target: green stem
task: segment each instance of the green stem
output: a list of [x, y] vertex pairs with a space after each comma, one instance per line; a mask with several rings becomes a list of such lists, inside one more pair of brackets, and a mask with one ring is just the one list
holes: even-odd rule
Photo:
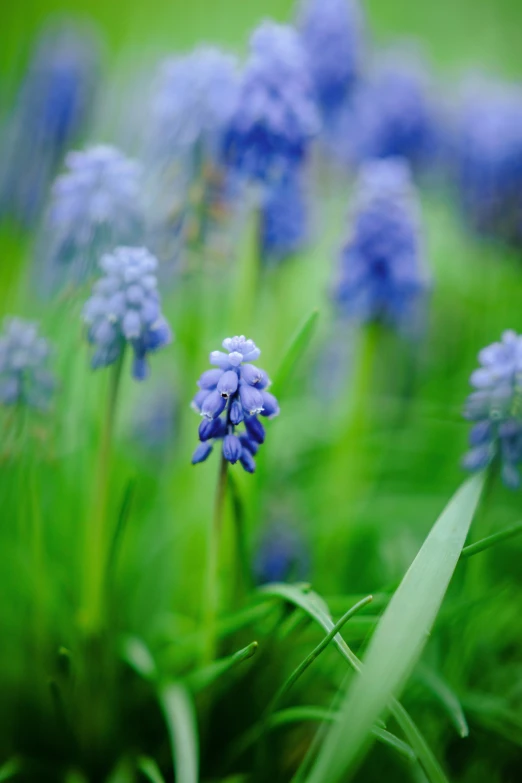
[[109, 479], [116, 412], [125, 353], [125, 348], [112, 368], [108, 398], [98, 457], [95, 484], [95, 493], [92, 518], [88, 521], [85, 569], [85, 590], [82, 621], [89, 632], [95, 633], [103, 628], [104, 622], [103, 612], [105, 575], [108, 543], [111, 539], [107, 534], [107, 514]]
[[463, 548], [460, 558], [464, 559], [479, 553], [501, 542], [516, 536], [522, 534], [522, 523], [519, 523], [495, 534], [493, 534]]
[[202, 664], [207, 665], [215, 659], [217, 617], [219, 605], [219, 545], [222, 531], [228, 479], [228, 462], [221, 456], [215, 500], [214, 511], [209, 532], [207, 548], [207, 563], [204, 599], [203, 625], [204, 641]]
[[278, 703], [307, 669], [326, 648], [349, 619], [373, 600], [373, 596], [369, 595], [361, 600], [349, 609], [332, 628], [331, 630], [300, 664], [298, 665], [276, 693], [267, 711], [267, 720], [274, 710]]
[[31, 535], [32, 549], [34, 601], [35, 643], [37, 653], [41, 653], [44, 645], [44, 609], [46, 598], [46, 590], [43, 533], [42, 517], [38, 499], [38, 494], [35, 473], [34, 457], [30, 457], [28, 468], [28, 486], [30, 501]]

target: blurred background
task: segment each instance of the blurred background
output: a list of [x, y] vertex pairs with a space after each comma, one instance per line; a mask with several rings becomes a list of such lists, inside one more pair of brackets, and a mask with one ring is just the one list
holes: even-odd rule
[[[160, 261], [160, 293], [176, 340], [152, 359], [152, 379], [140, 385], [125, 376], [119, 404], [108, 505], [111, 518], [125, 521], [109, 585], [111, 629], [103, 644], [84, 639], [79, 604], [93, 494], [92, 479], [100, 442], [108, 379], [103, 370], [91, 373], [81, 314], [92, 280], [56, 293], [44, 268], [49, 239], [43, 229], [53, 178], [64, 169], [65, 152], [99, 143], [116, 145], [128, 156], [140, 159], [151, 120], [152, 74], [163, 57], [185, 55], [201, 43], [219, 46], [245, 60], [251, 31], [265, 18], [292, 24], [296, 6], [289, 0], [128, 0], [124, 4], [102, 0], [5, 0], [0, 9], [0, 182], [0, 312], [36, 321], [53, 346], [52, 368], [59, 380], [51, 414], [30, 416], [14, 433], [9, 410], [1, 412], [4, 437], [0, 483], [5, 520], [1, 530], [0, 689], [0, 780], [112, 781], [174, 780], [168, 732], [153, 682], [143, 675], [143, 650], [150, 651], [162, 681], [189, 680], [194, 667], [208, 522], [212, 515], [217, 468], [216, 454], [200, 467], [189, 464], [197, 439], [198, 418], [189, 407], [198, 376], [208, 367], [208, 355], [226, 336], [245, 333], [263, 349], [259, 364], [274, 378], [298, 329], [317, 311], [316, 331], [281, 389], [281, 416], [270, 423], [255, 477], [232, 470], [246, 533], [242, 551], [232, 532], [233, 503], [228, 507], [221, 566], [223, 615], [229, 624], [219, 643], [222, 657], [257, 638], [261, 648], [249, 669], [218, 684], [212, 705], [194, 688], [201, 738], [202, 779], [226, 781], [290, 781], [313, 738], [310, 725], [280, 729], [271, 762], [236, 747], [245, 730], [256, 724], [268, 698], [322, 635], [286, 611], [237, 626], [236, 562], [242, 560], [248, 582], [310, 581], [337, 619], [361, 594], [376, 593], [376, 604], [346, 628], [346, 641], [362, 653], [389, 598], [445, 504], [465, 475], [461, 466], [470, 427], [461, 414], [479, 349], [499, 339], [504, 329], [522, 330], [521, 181], [515, 181], [514, 233], [492, 169], [522, 172], [522, 142], [504, 155], [503, 141], [521, 120], [517, 111], [495, 126], [495, 110], [488, 102], [471, 126], [492, 128], [477, 156], [491, 150], [491, 169], [480, 170], [467, 190], [467, 145], [458, 122], [468, 86], [489, 95], [487, 85], [519, 83], [522, 77], [522, 4], [516, 0], [368, 0], [361, 5], [365, 20], [365, 63], [386, 51], [410, 53], [426, 80], [428, 101], [436, 105], [436, 149], [427, 166], [410, 155], [421, 208], [422, 242], [431, 289], [413, 340], [392, 329], [379, 333], [370, 366], [364, 370], [365, 330], [340, 318], [331, 298], [339, 256], [349, 234], [361, 160], [366, 158], [367, 125], [340, 127], [313, 158], [308, 186], [310, 239], [303, 248], [262, 271], [252, 284], [245, 259], [255, 256], [251, 219], [241, 211], [220, 252], [200, 263], [192, 246], [182, 267]], [[522, 768], [522, 661], [520, 541], [516, 537], [460, 568], [419, 669], [404, 697], [450, 780], [466, 783], [517, 782]], [[38, 47], [54, 24], [79, 31], [62, 49], [83, 75], [78, 127], [56, 123], [57, 148], [25, 189], [28, 152], [40, 143], [37, 119], [43, 87], [27, 73], [39, 74]], [[471, 538], [476, 540], [520, 521], [520, 494], [497, 482], [489, 493]], [[297, 704], [329, 704], [345, 675], [331, 650], [296, 696]], [[355, 780], [427, 780], [425, 771], [410, 768], [386, 748], [375, 746]], [[465, 741], [455, 731], [448, 691], [462, 704], [471, 732]], [[483, 216], [473, 197], [492, 187], [493, 218]], [[134, 763], [145, 756], [156, 759], [158, 778]], [[50, 101], [50, 117], [59, 116], [60, 97]], [[411, 116], [408, 100], [398, 115]]]

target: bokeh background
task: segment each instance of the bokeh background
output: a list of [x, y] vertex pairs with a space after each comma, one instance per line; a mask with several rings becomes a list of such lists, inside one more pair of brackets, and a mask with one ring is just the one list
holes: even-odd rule
[[[150, 689], [124, 677], [113, 679], [112, 653], [124, 638], [140, 639], [152, 652], [165, 678], [190, 674], [203, 577], [205, 536], [212, 509], [217, 464], [189, 465], [198, 422], [188, 405], [208, 356], [227, 334], [248, 332], [262, 348], [262, 366], [274, 375], [295, 332], [315, 308], [319, 312], [317, 333], [284, 390], [281, 416], [271, 424], [256, 477], [236, 476], [246, 522], [248, 551], [234, 554], [231, 530], [227, 530], [222, 573], [227, 597], [234, 596], [234, 562], [243, 556], [248, 571], [256, 572], [262, 541], [282, 535], [298, 565], [290, 576], [310, 580], [337, 618], [362, 593], [376, 592], [376, 605], [346, 630], [346, 640], [362, 651], [389, 595], [412, 560], [428, 530], [464, 476], [460, 464], [469, 429], [461, 414], [477, 352], [508, 328], [522, 331], [522, 254], [519, 250], [480, 240], [465, 228], [453, 190], [438, 181], [421, 186], [426, 255], [434, 281], [425, 331], [415, 346], [385, 335], [349, 442], [339, 443], [360, 337], [335, 321], [328, 294], [339, 249], [346, 234], [352, 179], [322, 179], [316, 195], [313, 240], [302, 254], [263, 276], [253, 312], [229, 308], [219, 270], [213, 271], [196, 340], [193, 281], [165, 286], [165, 308], [177, 339], [154, 363], [150, 390], [127, 383], [122, 396], [110, 502], [114, 516], [129, 495], [133, 501], [114, 578], [114, 636], [105, 665], [112, 691], [101, 681], [78, 690], [70, 701], [84, 716], [80, 751], [56, 722], [46, 680], [54, 677], [56, 649], [81, 649], [76, 597], [85, 555], [81, 531], [88, 522], [92, 474], [107, 378], [90, 372], [77, 303], [41, 301], [31, 282], [34, 239], [7, 220], [0, 221], [1, 315], [19, 314], [39, 321], [57, 347], [55, 365], [60, 384], [53, 420], [38, 423], [18, 462], [6, 458], [0, 479], [5, 520], [0, 533], [2, 572], [0, 691], [6, 698], [0, 709], [0, 760], [29, 759], [29, 771], [17, 772], [22, 780], [110, 781], [144, 780], [131, 764], [136, 751], [154, 755], [166, 780], [172, 780], [168, 743]], [[470, 724], [470, 737], [459, 739], [444, 708], [419, 673], [406, 690], [405, 700], [452, 780], [473, 783], [518, 781], [522, 767], [522, 660], [520, 543], [514, 538], [459, 571], [424, 659], [458, 695]], [[142, 69], [167, 54], [185, 53], [199, 43], [213, 43], [244, 56], [250, 32], [264, 17], [291, 22], [294, 4], [285, 0], [112, 1], [4, 0], [0, 9], [0, 117], [7, 117], [40, 28], [56, 14], [77, 15], [99, 27], [107, 92], [98, 108], [89, 140], [121, 144], [134, 155], [137, 143], [121, 115], [135, 84], [143, 97]], [[522, 76], [522, 5], [515, 0], [441, 0], [430, 3], [401, 0], [370, 0], [364, 4], [370, 46], [379, 47], [412, 37], [429, 64], [441, 95], [450, 99], [458, 82], [470, 71], [518, 81]], [[224, 763], [225, 753], [262, 710], [266, 697], [320, 638], [316, 629], [301, 629], [294, 639], [291, 626], [260, 653], [250, 671], [218, 689], [211, 716], [216, 730], [203, 740], [203, 780], [289, 780], [313, 735], [309, 726], [279, 732], [271, 764], [249, 778], [250, 758]], [[42, 653], [27, 640], [35, 582], [27, 542], [33, 500], [41, 510], [46, 565]], [[474, 540], [520, 521], [520, 495], [496, 484], [478, 520]], [[316, 678], [306, 675], [298, 702], [328, 701], [342, 680], [342, 667], [331, 652]], [[360, 781], [405, 780], [404, 764], [377, 747], [357, 774]], [[223, 636], [222, 653], [230, 653], [254, 637], [243, 630]], [[131, 100], [134, 124], [148, 125], [148, 109]], [[81, 671], [100, 658], [98, 650], [89, 650], [78, 666]], [[261, 620], [254, 630], [260, 641], [276, 631]], [[248, 252], [250, 238], [245, 231], [237, 241], [236, 256]], [[110, 693], [100, 709], [100, 693]], [[288, 616], [275, 624], [278, 633]]]

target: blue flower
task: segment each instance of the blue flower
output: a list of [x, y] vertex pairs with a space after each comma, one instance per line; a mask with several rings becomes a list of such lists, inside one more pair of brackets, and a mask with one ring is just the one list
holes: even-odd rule
[[265, 183], [278, 178], [288, 167], [300, 162], [305, 158], [311, 140], [318, 130], [319, 124], [317, 109], [314, 99], [304, 51], [297, 34], [291, 27], [266, 21], [257, 28], [251, 38], [251, 53], [242, 81], [238, 105], [229, 123], [224, 140], [224, 156], [231, 166], [245, 177]]
[[467, 399], [464, 413], [464, 417], [474, 422], [469, 438], [470, 449], [463, 459], [463, 466], [467, 469], [473, 471], [486, 468], [497, 456], [500, 462], [502, 479], [508, 488], [515, 489], [520, 486], [520, 475], [518, 466], [522, 459], [522, 337], [509, 329], [503, 333], [501, 341], [484, 348], [479, 354], [480, 367], [471, 374], [470, 383], [474, 389]]
[[431, 162], [438, 151], [439, 139], [438, 117], [430, 91], [430, 84], [426, 73], [422, 66], [414, 61], [402, 60], [381, 63], [359, 87], [354, 94], [348, 117], [353, 126], [348, 141], [353, 147], [356, 160], [366, 160], [374, 158], [404, 157], [413, 165], [421, 165]]
[[153, 153], [160, 159], [167, 160], [180, 155], [193, 155], [197, 146], [201, 147], [200, 156], [213, 156], [218, 152], [220, 136], [235, 110], [239, 92], [239, 75], [236, 58], [213, 47], [200, 47], [184, 57], [168, 59], [162, 63], [158, 75], [151, 115], [151, 143]]
[[412, 331], [416, 328], [419, 306], [429, 285], [428, 275], [424, 267], [419, 232], [419, 211], [408, 165], [400, 159], [388, 159], [369, 163], [362, 167], [359, 178], [354, 212], [349, 239], [341, 253], [338, 276], [333, 295], [342, 314], [361, 322], [379, 321]]
[[18, 318], [7, 318], [4, 323], [4, 330], [0, 337], [0, 402], [6, 405], [22, 404], [41, 409], [46, 409], [55, 386], [55, 380], [48, 368], [49, 358], [51, 352], [49, 342], [40, 336], [37, 324]]
[[[210, 355], [210, 363], [218, 368], [205, 371], [198, 380], [199, 392], [194, 396], [192, 407], [204, 417], [199, 427], [200, 443], [193, 456], [192, 463], [196, 464], [207, 459], [216, 440], [221, 440], [223, 457], [232, 464], [239, 462], [246, 471], [252, 473], [255, 469], [254, 457], [265, 438], [264, 425], [258, 420], [258, 415], [271, 418], [279, 414], [279, 408], [276, 398], [267, 391], [270, 382], [265, 372], [251, 363], [260, 357], [260, 351], [252, 340], [247, 340], [243, 335], [223, 340], [223, 346], [227, 352], [213, 351]], [[236, 429], [242, 423], [245, 430], [238, 435]]]
[[134, 354], [132, 375], [136, 380], [144, 380], [148, 375], [147, 355], [171, 342], [171, 331], [161, 311], [155, 271], [157, 267], [157, 260], [144, 248], [120, 247], [101, 258], [100, 266], [105, 274], [94, 284], [92, 297], [85, 303], [83, 316], [88, 328], [88, 341], [96, 347], [92, 362], [93, 368], [107, 366], [118, 361], [127, 342], [132, 346]]
[[304, 173], [300, 167], [293, 167], [286, 172], [279, 181], [272, 184], [266, 191], [261, 214], [261, 244], [263, 258], [267, 261], [278, 261], [300, 250], [306, 243], [308, 236], [308, 214], [304, 181]]
[[307, 578], [309, 570], [309, 554], [302, 538], [297, 531], [288, 526], [279, 524], [268, 528], [261, 537], [254, 559], [253, 567], [255, 579], [257, 584], [291, 581], [301, 581]]
[[32, 223], [39, 215], [51, 179], [55, 175], [63, 154], [84, 127], [91, 113], [99, 69], [100, 49], [97, 37], [90, 28], [69, 23], [48, 26], [40, 37], [15, 101], [12, 113], [8, 119], [0, 166], [0, 201], [2, 210], [23, 223]]
[[481, 85], [465, 97], [457, 125], [455, 157], [455, 165], [460, 196], [465, 218], [470, 226], [480, 234], [501, 239], [519, 245], [522, 241], [522, 92], [519, 87]]
[[55, 284], [63, 284], [67, 279], [77, 281], [87, 278], [95, 271], [98, 257], [119, 244], [133, 244], [141, 237], [143, 216], [141, 203], [142, 171], [138, 163], [125, 157], [119, 150], [110, 146], [98, 145], [81, 152], [72, 152], [67, 155], [66, 162], [68, 171], [57, 178], [52, 189], [50, 206], [46, 223], [46, 230], [50, 243], [49, 259]]
[[349, 95], [361, 71], [364, 44], [363, 37], [363, 19], [360, 5], [354, 0], [304, 0], [299, 7], [298, 16], [298, 26], [309, 63], [310, 70], [318, 101], [323, 113], [327, 117], [338, 111]]
[[234, 183], [221, 159], [224, 131], [236, 107], [239, 91], [239, 74], [236, 58], [213, 47], [200, 47], [184, 57], [167, 59], [159, 68], [152, 102], [149, 152], [151, 173], [150, 221], [152, 228], [152, 242], [161, 259], [178, 262], [185, 245], [209, 243], [226, 223], [235, 195]]

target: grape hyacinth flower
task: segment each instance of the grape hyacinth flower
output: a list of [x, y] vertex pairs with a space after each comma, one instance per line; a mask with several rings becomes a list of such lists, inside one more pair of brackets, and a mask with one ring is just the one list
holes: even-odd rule
[[438, 150], [438, 117], [431, 94], [429, 79], [421, 63], [412, 60], [400, 59], [381, 63], [365, 82], [361, 83], [354, 95], [349, 117], [353, 127], [347, 142], [352, 145], [355, 160], [363, 161], [375, 158], [404, 157], [413, 166], [423, 166], [432, 161]]
[[81, 282], [95, 271], [97, 260], [102, 253], [110, 251], [116, 245], [132, 245], [140, 239], [143, 229], [143, 217], [141, 201], [142, 171], [140, 164], [128, 158], [116, 148], [106, 145], [98, 145], [81, 152], [72, 152], [67, 155], [66, 164], [68, 170], [57, 178], [52, 189], [50, 206], [46, 223], [46, 231], [49, 236], [51, 271], [56, 283], [63, 283], [67, 278]]
[[0, 337], [0, 402], [6, 405], [20, 404], [39, 409], [46, 409], [55, 386], [55, 380], [48, 367], [51, 351], [49, 343], [46, 339], [40, 336], [37, 324], [18, 318], [7, 318], [4, 323], [4, 330]]
[[463, 416], [474, 423], [469, 436], [470, 449], [463, 459], [463, 467], [471, 471], [483, 469], [492, 463], [495, 458], [499, 459], [502, 479], [505, 485], [512, 489], [517, 489], [521, 482], [519, 465], [522, 461], [522, 337], [510, 329], [503, 333], [501, 342], [494, 343], [481, 350], [478, 356], [481, 366], [471, 374], [470, 383], [474, 389], [467, 399]]
[[[232, 464], [240, 462], [245, 471], [253, 473], [255, 469], [254, 457], [265, 438], [265, 430], [258, 417], [274, 418], [280, 412], [276, 398], [267, 389], [271, 382], [265, 372], [251, 363], [259, 358], [261, 352], [252, 340], [248, 340], [242, 335], [223, 340], [223, 346], [227, 352], [213, 351], [210, 355], [210, 363], [216, 367], [204, 372], [198, 382], [199, 390], [192, 402], [193, 408], [203, 416], [199, 428], [200, 443], [192, 457], [192, 463], [197, 464], [207, 459], [216, 441], [221, 441], [223, 458]], [[238, 425], [243, 425], [244, 431], [237, 434]]]
[[357, 185], [357, 192], [350, 236], [341, 254], [338, 275], [332, 296], [342, 314], [362, 323], [379, 321], [412, 332], [418, 325], [419, 307], [430, 284], [421, 249], [419, 210], [409, 168], [406, 162], [400, 159], [387, 159], [368, 163], [362, 167]]
[[161, 258], [176, 261], [185, 244], [206, 242], [217, 227], [225, 223], [231, 209], [234, 193], [228, 170], [221, 159], [223, 133], [236, 107], [239, 91], [239, 72], [236, 58], [213, 47], [200, 47], [184, 57], [166, 59], [159, 68], [152, 100], [149, 147], [150, 168], [149, 213], [154, 247], [158, 248]]
[[239, 91], [239, 75], [236, 58], [213, 47], [200, 47], [184, 57], [168, 59], [161, 64], [157, 79], [151, 114], [151, 145], [153, 155], [160, 160], [168, 161], [181, 155], [196, 156], [198, 147], [200, 157], [213, 157], [218, 153], [220, 136], [235, 110]]
[[288, 26], [265, 21], [254, 32], [250, 41], [251, 54], [244, 73], [237, 107], [229, 123], [224, 140], [224, 155], [230, 166], [244, 178], [264, 184], [280, 177], [287, 168], [300, 163], [305, 159], [312, 139], [319, 130], [319, 119], [304, 51], [297, 32]]
[[127, 343], [131, 345], [134, 353], [132, 375], [138, 381], [148, 377], [149, 371], [147, 355], [169, 343], [172, 337], [170, 328], [161, 312], [156, 276], [157, 260], [145, 248], [119, 247], [112, 252], [101, 257], [100, 266], [104, 274], [94, 285], [92, 295], [84, 306], [83, 317], [88, 327], [88, 340], [96, 348], [91, 362], [94, 369], [114, 364], [120, 358]]
[[279, 181], [271, 185], [265, 193], [261, 213], [261, 250], [263, 259], [268, 263], [277, 262], [299, 251], [305, 244], [308, 238], [308, 213], [304, 177], [304, 173], [300, 166], [288, 170]]
[[522, 91], [517, 87], [479, 84], [473, 87], [465, 97], [457, 124], [455, 158], [456, 176], [464, 215], [468, 224], [480, 235], [498, 238], [518, 246], [522, 243]]
[[48, 26], [40, 37], [15, 101], [12, 112], [7, 121], [0, 163], [0, 205], [2, 210], [24, 224], [31, 224], [38, 218], [51, 180], [55, 175], [65, 151], [84, 128], [91, 115], [99, 73], [100, 47], [96, 33], [89, 27], [68, 22]]
[[308, 59], [312, 80], [319, 105], [325, 118], [332, 118], [349, 97], [361, 71], [364, 44], [363, 37], [363, 16], [359, 4], [354, 0], [303, 0], [298, 9], [297, 24]]

